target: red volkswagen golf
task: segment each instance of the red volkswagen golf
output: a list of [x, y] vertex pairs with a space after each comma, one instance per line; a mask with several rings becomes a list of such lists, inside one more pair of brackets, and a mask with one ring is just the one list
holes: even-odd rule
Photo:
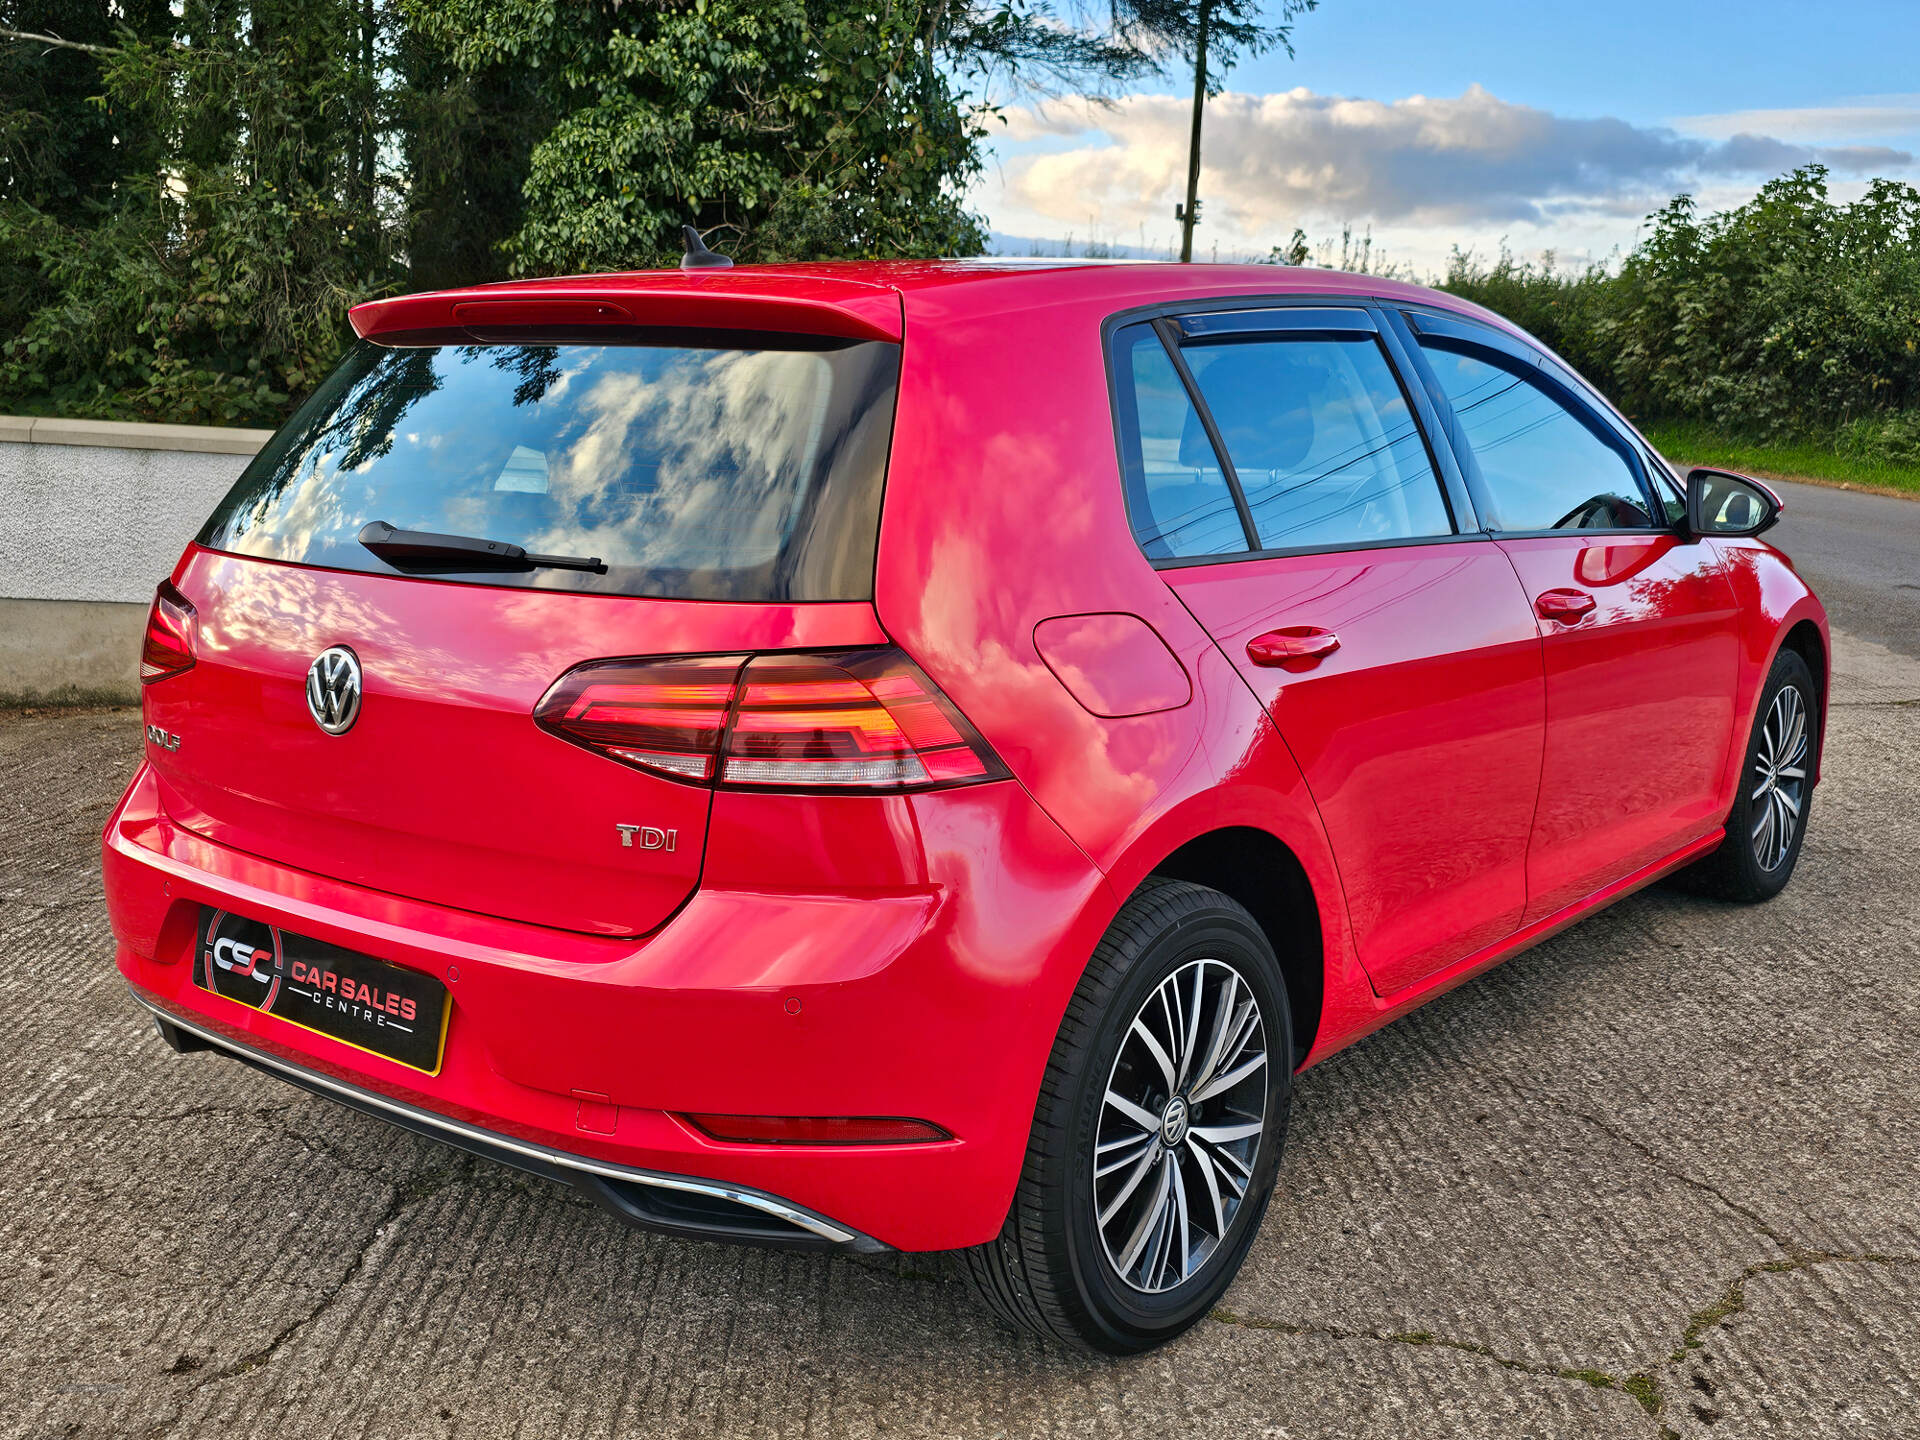
[[1008, 1320], [1103, 1351], [1133, 1352], [1174, 1336], [1216, 1302], [1247, 1252], [1276, 1182], [1294, 1074], [1486, 967], [1672, 871], [1729, 900], [1766, 900], [1794, 870], [1818, 773], [1828, 651], [1822, 606], [1762, 534], [1780, 506], [1760, 485], [1718, 472], [1676, 477], [1614, 408], [1524, 333], [1447, 295], [1358, 276], [1270, 267], [1013, 265], [987, 262], [841, 265], [594, 276], [398, 298], [354, 310], [360, 343], [252, 463], [157, 593], [143, 653], [146, 758], [104, 834], [104, 868], [120, 968], [175, 1050], [211, 1049], [370, 1114], [576, 1186], [631, 1223], [689, 1236], [867, 1251], [961, 1249], [986, 1300]]

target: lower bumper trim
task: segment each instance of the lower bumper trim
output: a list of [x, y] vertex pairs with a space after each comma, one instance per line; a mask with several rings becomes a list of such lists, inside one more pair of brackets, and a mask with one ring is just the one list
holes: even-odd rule
[[353, 1085], [264, 1052], [160, 1006], [137, 993], [133, 997], [153, 1015], [161, 1038], [179, 1053], [210, 1049], [319, 1095], [411, 1131], [582, 1190], [623, 1221], [647, 1229], [682, 1236], [779, 1247], [885, 1253], [890, 1246], [780, 1198], [747, 1187], [631, 1167], [578, 1155], [467, 1124]]

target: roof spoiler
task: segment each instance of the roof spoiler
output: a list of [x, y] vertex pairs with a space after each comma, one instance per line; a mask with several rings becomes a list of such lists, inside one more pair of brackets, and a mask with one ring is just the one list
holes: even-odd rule
[[711, 269], [528, 282], [396, 297], [363, 303], [348, 312], [356, 334], [364, 339], [401, 344], [401, 337], [446, 330], [583, 328], [604, 325], [776, 332], [898, 342], [903, 333], [901, 296], [892, 288], [827, 276]]

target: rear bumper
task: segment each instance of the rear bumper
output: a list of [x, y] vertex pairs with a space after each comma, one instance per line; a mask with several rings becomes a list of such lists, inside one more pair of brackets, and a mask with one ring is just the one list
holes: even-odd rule
[[[1041, 1075], [1069, 994], [1112, 909], [1104, 879], [1015, 784], [999, 784], [874, 803], [915, 808], [881, 827], [863, 819], [860, 834], [909, 837], [917, 852], [896, 883], [881, 887], [751, 889], [729, 876], [762, 876], [781, 862], [768, 835], [716, 812], [704, 886], [670, 923], [641, 940], [575, 934], [443, 908], [320, 877], [229, 849], [170, 822], [143, 768], [105, 829], [102, 866], [120, 970], [141, 1001], [181, 1034], [359, 1109], [581, 1187], [628, 1220], [675, 1232], [765, 1242], [931, 1251], [983, 1243], [999, 1231], [1017, 1182]], [[451, 999], [444, 1062], [430, 1076], [203, 990], [192, 981], [195, 925], [202, 906], [212, 906], [446, 979]], [[804, 1146], [717, 1143], [680, 1117], [688, 1113], [910, 1117], [932, 1121], [953, 1138], [927, 1144]], [[861, 852], [817, 836], [831, 853]]]
[[181, 1016], [136, 991], [136, 999], [153, 1014], [161, 1038], [179, 1053], [206, 1050], [225, 1055], [308, 1091], [413, 1132], [583, 1190], [619, 1218], [642, 1227], [683, 1236], [794, 1248], [843, 1248], [854, 1252], [879, 1253], [889, 1249], [884, 1244], [778, 1197], [744, 1187], [618, 1165], [486, 1130], [325, 1074], [241, 1040], [202, 1017]]

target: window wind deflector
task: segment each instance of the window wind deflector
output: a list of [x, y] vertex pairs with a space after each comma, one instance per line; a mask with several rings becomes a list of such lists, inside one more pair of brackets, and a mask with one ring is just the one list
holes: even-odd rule
[[1323, 337], [1362, 338], [1377, 333], [1377, 324], [1363, 308], [1286, 306], [1269, 308], [1231, 310], [1182, 315], [1177, 322], [1182, 339], [1237, 335], [1311, 335]]
[[548, 568], [604, 573], [607, 568], [602, 559], [528, 553], [521, 546], [478, 538], [398, 529], [384, 521], [374, 520], [363, 527], [358, 536], [359, 544], [394, 566], [464, 571], [492, 569], [513, 570]]
[[1410, 326], [1421, 340], [1475, 345], [1502, 353], [1532, 365], [1539, 365], [1541, 357], [1511, 336], [1479, 321], [1440, 315], [1427, 311], [1408, 310], [1404, 312]]

